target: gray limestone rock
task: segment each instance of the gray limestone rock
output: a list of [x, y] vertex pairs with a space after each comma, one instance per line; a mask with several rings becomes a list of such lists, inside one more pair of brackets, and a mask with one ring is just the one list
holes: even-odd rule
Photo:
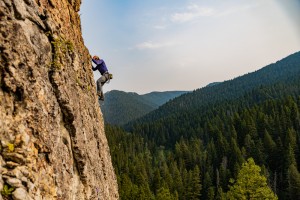
[[[3, 183], [2, 175], [0, 175], [0, 191], [2, 191], [3, 190], [4, 182]], [[1, 195], [0, 194], [0, 196], [1, 196]]]
[[24, 188], [17, 188], [12, 194], [13, 199], [16, 200], [28, 200], [30, 199], [27, 192]]
[[20, 180], [16, 178], [8, 178], [6, 181], [6, 183], [15, 188], [23, 187], [21, 180]]

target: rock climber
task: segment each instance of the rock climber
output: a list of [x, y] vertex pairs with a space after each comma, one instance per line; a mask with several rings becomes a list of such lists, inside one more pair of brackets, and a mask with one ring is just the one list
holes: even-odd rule
[[97, 56], [96, 55], [92, 57], [92, 61], [96, 64], [96, 67], [95, 67], [92, 65], [93, 72], [94, 71], [98, 70], [100, 72], [101, 76], [97, 81], [97, 94], [100, 100], [104, 101], [104, 97], [103, 90], [102, 88], [105, 83], [109, 80], [110, 80], [110, 75], [107, 68], [105, 63], [103, 59], [101, 59]]

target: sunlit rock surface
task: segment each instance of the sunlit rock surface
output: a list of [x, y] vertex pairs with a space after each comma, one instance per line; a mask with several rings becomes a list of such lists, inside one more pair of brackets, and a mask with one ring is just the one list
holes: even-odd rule
[[89, 53], [83, 42], [79, 14], [81, 0], [0, 0], [0, 130], [0, 187], [2, 198], [25, 199], [118, 199], [117, 181], [113, 169], [109, 149], [105, 135], [102, 115], [97, 100]]

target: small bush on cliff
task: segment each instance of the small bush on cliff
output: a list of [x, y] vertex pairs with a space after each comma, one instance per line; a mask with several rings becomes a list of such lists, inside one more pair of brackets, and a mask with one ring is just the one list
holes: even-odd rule
[[13, 152], [15, 147], [14, 144], [9, 143], [7, 144], [8, 150], [8, 152]]
[[73, 43], [69, 40], [65, 40], [64, 38], [60, 37], [57, 38], [51, 37], [52, 38], [52, 42], [51, 42], [53, 49], [53, 61], [51, 64], [54, 68], [59, 69], [61, 69], [61, 64], [60, 64], [62, 59], [64, 58], [66, 53], [73, 53], [74, 49], [74, 47]]
[[11, 193], [16, 189], [13, 187], [11, 187], [6, 184], [5, 184], [2, 191], [1, 190], [1, 195], [2, 195], [7, 197], [13, 194]]

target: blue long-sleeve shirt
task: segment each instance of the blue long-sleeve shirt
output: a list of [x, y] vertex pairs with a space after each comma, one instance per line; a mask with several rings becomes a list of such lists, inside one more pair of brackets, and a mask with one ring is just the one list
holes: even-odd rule
[[96, 67], [94, 67], [92, 66], [93, 71], [99, 70], [99, 71], [101, 74], [102, 76], [105, 72], [109, 71], [108, 70], [105, 63], [103, 59], [98, 60], [92, 59], [92, 60], [96, 65]]

